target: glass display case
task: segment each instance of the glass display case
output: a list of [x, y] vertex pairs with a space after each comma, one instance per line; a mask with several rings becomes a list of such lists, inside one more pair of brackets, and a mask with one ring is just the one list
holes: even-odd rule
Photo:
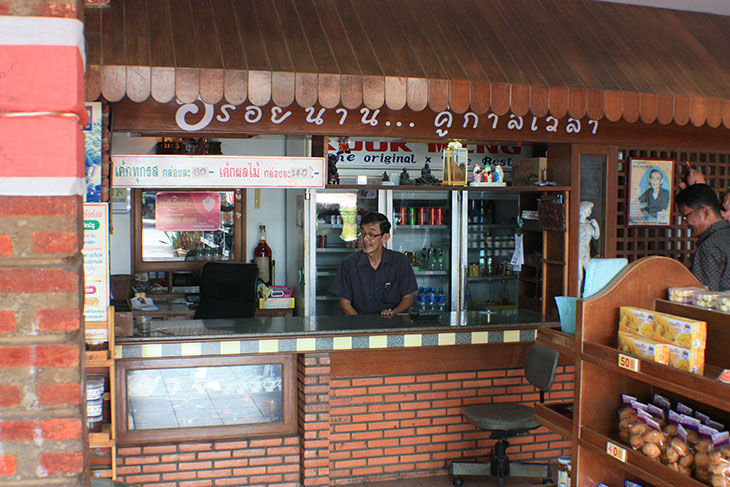
[[190, 359], [168, 360], [163, 359], [123, 361], [117, 369], [117, 380], [122, 393], [118, 402], [120, 414], [119, 442], [130, 440], [142, 442], [151, 441], [216, 437], [228, 437], [243, 433], [254, 435], [288, 431], [293, 428], [294, 416], [291, 402], [294, 398], [293, 360], [291, 355], [273, 355], [265, 357], [255, 356], [217, 357], [213, 359]]
[[517, 193], [490, 191], [470, 191], [465, 192], [462, 215], [465, 231], [462, 242], [464, 299], [463, 304], [468, 310], [483, 310], [504, 307], [517, 308], [518, 275], [509, 264], [515, 249], [515, 236], [518, 231], [517, 221], [519, 213], [519, 197]]

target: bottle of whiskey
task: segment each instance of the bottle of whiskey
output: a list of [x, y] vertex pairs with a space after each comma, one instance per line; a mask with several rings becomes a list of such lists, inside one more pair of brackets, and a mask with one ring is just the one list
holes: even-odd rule
[[266, 242], [266, 230], [265, 225], [260, 225], [259, 228], [260, 235], [259, 242], [254, 251], [254, 263], [258, 266], [259, 272], [259, 277], [267, 286], [271, 286], [273, 281], [272, 270], [272, 253], [271, 249]]

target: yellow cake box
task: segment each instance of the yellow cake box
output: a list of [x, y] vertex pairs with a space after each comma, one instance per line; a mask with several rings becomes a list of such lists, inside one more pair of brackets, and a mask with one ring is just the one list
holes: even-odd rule
[[620, 313], [619, 330], [655, 340], [662, 343], [672, 344], [689, 349], [704, 349], [706, 344], [706, 322], [640, 308], [621, 306]]
[[618, 331], [618, 350], [649, 360], [668, 365], [668, 351], [669, 345], [660, 343], [648, 338], [621, 331]]
[[705, 351], [704, 349], [688, 349], [675, 345], [668, 345], [668, 365], [694, 374], [703, 375], [704, 373], [704, 365], [705, 359], [704, 355]]

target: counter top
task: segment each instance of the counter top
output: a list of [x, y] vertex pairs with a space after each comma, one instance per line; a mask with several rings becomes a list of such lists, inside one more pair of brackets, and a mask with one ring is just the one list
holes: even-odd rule
[[356, 349], [389, 348], [535, 341], [537, 327], [559, 325], [559, 319], [524, 310], [500, 310], [492, 312], [477, 311], [433, 313], [430, 318], [411, 317], [407, 314], [385, 317], [376, 315], [288, 317], [260, 317], [236, 319], [152, 321], [148, 331], [135, 330], [136, 336], [116, 339], [115, 358], [139, 358], [256, 353], [347, 350]]

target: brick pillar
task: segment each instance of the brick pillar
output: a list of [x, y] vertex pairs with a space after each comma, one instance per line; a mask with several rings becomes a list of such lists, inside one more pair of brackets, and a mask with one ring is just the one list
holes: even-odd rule
[[312, 353], [298, 355], [298, 414], [299, 430], [301, 438], [301, 482], [302, 486], [329, 485], [330, 481], [329, 472], [329, 432], [330, 428], [329, 419], [330, 407], [329, 403], [330, 383], [330, 357], [328, 353]]
[[86, 485], [87, 453], [82, 394], [84, 337], [82, 323], [83, 287], [82, 244], [83, 138], [81, 130], [86, 118], [82, 99], [83, 50], [80, 0], [0, 0], [0, 486], [27, 486], [80, 487]]

